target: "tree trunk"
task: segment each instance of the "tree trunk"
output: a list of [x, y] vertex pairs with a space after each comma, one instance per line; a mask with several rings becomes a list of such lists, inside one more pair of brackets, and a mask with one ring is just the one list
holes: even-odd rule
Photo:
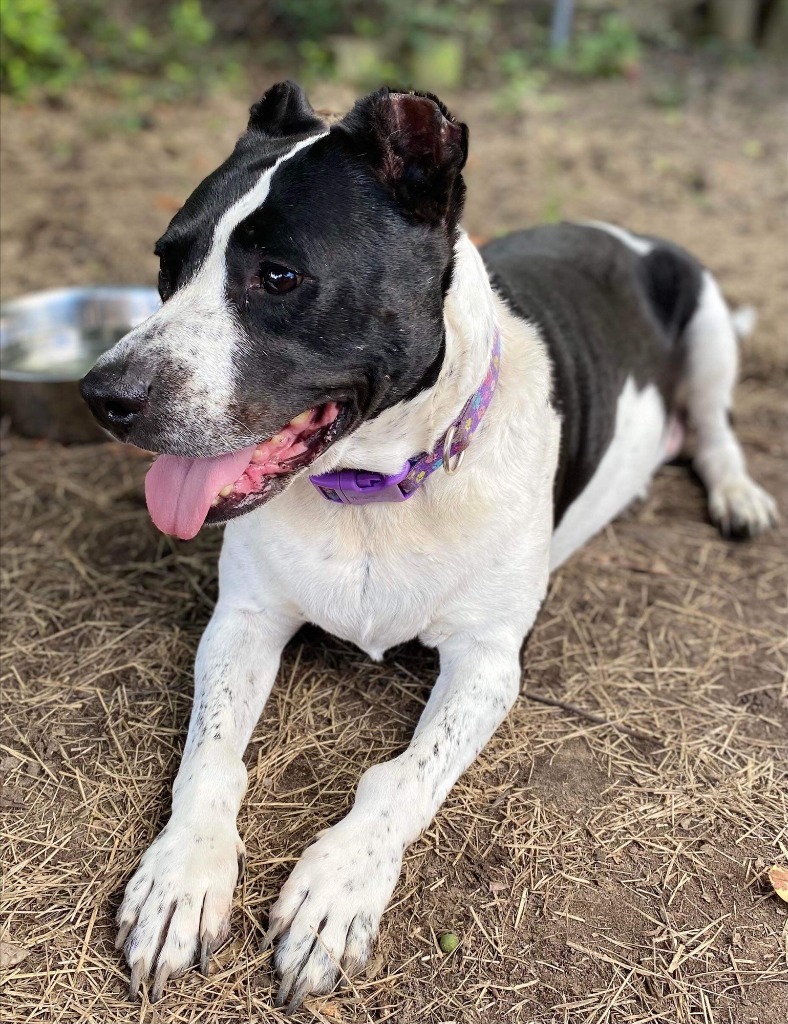
[[756, 37], [758, 6], [758, 0], [709, 0], [710, 26], [713, 33], [732, 46], [741, 47], [756, 44]]

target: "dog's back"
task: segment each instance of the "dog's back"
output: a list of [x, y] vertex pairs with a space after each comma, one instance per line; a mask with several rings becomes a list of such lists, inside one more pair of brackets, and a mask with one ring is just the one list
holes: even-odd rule
[[696, 309], [702, 286], [702, 266], [677, 246], [595, 226], [560, 224], [518, 232], [489, 244], [481, 251], [494, 285], [521, 317], [537, 324], [548, 347], [554, 373], [554, 401], [563, 419], [561, 455], [555, 483], [556, 524], [591, 480], [615, 433], [618, 398], [630, 377], [641, 391], [653, 384], [669, 412], [675, 405], [676, 389], [684, 361], [683, 332]]
[[548, 347], [553, 371], [553, 400], [562, 417], [561, 451], [555, 481], [555, 514], [554, 567], [641, 492], [659, 463], [678, 454], [688, 419], [699, 429], [698, 468], [716, 497], [711, 512], [728, 532], [755, 533], [768, 523], [765, 509], [762, 516], [748, 495], [733, 496], [733, 480], [740, 477], [738, 446], [727, 422], [737, 363], [737, 346], [733, 320], [713, 277], [694, 257], [675, 244], [650, 236], [637, 235], [612, 225], [594, 222], [539, 227], [510, 235], [486, 245], [481, 252], [494, 286], [519, 316], [537, 325]]

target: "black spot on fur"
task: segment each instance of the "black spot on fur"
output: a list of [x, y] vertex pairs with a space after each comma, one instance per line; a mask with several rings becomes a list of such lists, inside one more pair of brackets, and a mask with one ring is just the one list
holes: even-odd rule
[[650, 305], [669, 342], [675, 343], [683, 332], [696, 309], [702, 283], [702, 271], [697, 261], [677, 247], [660, 242], [646, 255], [637, 262], [637, 270]]

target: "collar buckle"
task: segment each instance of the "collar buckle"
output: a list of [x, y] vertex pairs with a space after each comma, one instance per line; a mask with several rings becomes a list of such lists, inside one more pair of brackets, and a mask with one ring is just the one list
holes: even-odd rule
[[360, 505], [378, 502], [404, 502], [415, 492], [405, 493], [399, 486], [411, 470], [411, 464], [408, 460], [399, 473], [388, 475], [370, 471], [347, 469], [310, 476], [310, 481], [327, 500], [347, 505]]

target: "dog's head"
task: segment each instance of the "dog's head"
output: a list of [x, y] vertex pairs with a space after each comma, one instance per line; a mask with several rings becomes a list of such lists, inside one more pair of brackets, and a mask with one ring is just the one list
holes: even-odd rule
[[467, 131], [433, 95], [382, 90], [359, 100], [350, 113], [331, 127], [316, 115], [299, 86], [288, 82], [273, 86], [251, 110], [248, 126], [229, 158], [196, 188], [158, 243], [162, 308], [101, 358], [82, 383], [82, 393], [99, 421], [120, 439], [163, 454], [149, 474], [147, 499], [158, 526], [182, 536], [195, 534], [204, 521], [221, 522], [267, 501], [341, 435], [433, 384], [444, 353], [443, 300], [451, 279], [452, 257], [464, 195], [461, 173], [467, 154]]

